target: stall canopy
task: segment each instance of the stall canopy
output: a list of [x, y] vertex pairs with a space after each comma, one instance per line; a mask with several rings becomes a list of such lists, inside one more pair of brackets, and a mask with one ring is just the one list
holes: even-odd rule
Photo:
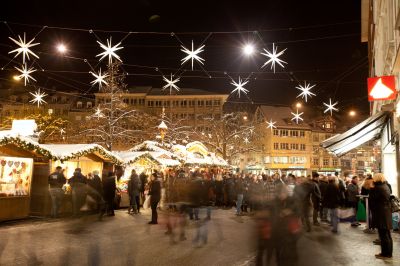
[[156, 164], [161, 165], [167, 167], [171, 167], [180, 165], [180, 162], [171, 158], [168, 153], [163, 152], [159, 151], [151, 152], [153, 151], [124, 151], [120, 152], [115, 152], [115, 154], [121, 158], [123, 160], [125, 164], [130, 164], [134, 163], [142, 158], [144, 158], [148, 159], [152, 161]]
[[351, 150], [365, 143], [365, 142], [379, 138], [385, 125], [388, 123], [390, 112], [382, 111], [368, 118], [349, 130], [341, 134], [336, 135], [322, 142], [321, 146], [331, 152], [337, 156], [341, 156], [345, 154]]

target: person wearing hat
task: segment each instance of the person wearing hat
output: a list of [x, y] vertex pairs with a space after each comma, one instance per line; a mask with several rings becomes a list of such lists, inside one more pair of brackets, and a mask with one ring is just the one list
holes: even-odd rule
[[151, 222], [150, 220], [149, 224], [157, 224], [158, 222], [158, 218], [157, 207], [159, 202], [161, 198], [161, 186], [160, 182], [157, 178], [157, 173], [153, 173], [151, 176], [151, 180], [149, 184], [149, 188], [150, 202], [152, 213]]

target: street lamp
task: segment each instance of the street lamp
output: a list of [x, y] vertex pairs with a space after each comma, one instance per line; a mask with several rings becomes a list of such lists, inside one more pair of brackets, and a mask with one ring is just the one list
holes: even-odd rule
[[243, 120], [247, 121], [248, 117], [245, 115], [244, 117], [243, 115]]
[[57, 51], [61, 54], [62, 54], [66, 53], [67, 49], [67, 47], [62, 43], [61, 43], [57, 45]]
[[349, 112], [349, 116], [354, 117], [356, 114], [357, 113], [353, 110], [350, 110]]
[[21, 78], [17, 75], [14, 75], [13, 78], [13, 80], [18, 82]]
[[253, 54], [255, 50], [253, 45], [251, 44], [246, 44], [242, 49], [244, 54], [248, 56], [249, 56]]
[[303, 105], [299, 102], [296, 103], [296, 108], [301, 108], [302, 106]]

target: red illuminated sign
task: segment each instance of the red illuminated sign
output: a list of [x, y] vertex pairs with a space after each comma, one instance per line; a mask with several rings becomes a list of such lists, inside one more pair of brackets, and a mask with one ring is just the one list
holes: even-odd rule
[[397, 92], [395, 86], [395, 76], [382, 76], [380, 77], [368, 78], [368, 101], [383, 100], [391, 100], [396, 99]]

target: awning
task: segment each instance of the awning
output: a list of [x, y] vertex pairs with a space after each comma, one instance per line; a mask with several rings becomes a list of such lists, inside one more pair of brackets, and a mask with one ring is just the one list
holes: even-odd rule
[[331, 152], [337, 156], [341, 156], [345, 154], [351, 150], [363, 144], [368, 141], [376, 139], [380, 137], [382, 131], [389, 119], [390, 112], [386, 111], [382, 111], [370, 117], [349, 130], [341, 134], [336, 135], [322, 142], [321, 146]]

